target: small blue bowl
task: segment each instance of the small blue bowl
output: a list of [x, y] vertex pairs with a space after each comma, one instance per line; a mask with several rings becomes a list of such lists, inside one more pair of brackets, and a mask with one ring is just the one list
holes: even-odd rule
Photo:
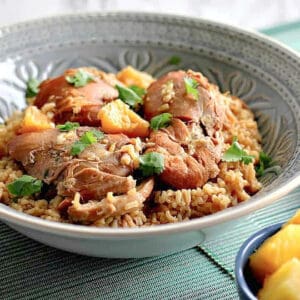
[[249, 256], [269, 237], [275, 234], [281, 227], [284, 223], [279, 223], [265, 228], [259, 231], [254, 234], [243, 243], [237, 255], [235, 262], [235, 274], [238, 291], [241, 300], [257, 300], [256, 296], [261, 286], [255, 279], [251, 273], [249, 266]]

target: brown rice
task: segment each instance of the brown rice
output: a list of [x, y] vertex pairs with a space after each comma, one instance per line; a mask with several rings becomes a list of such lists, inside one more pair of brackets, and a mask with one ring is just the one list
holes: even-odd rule
[[[249, 199], [251, 195], [259, 190], [261, 186], [255, 176], [254, 162], [247, 165], [239, 162], [219, 162], [220, 171], [217, 177], [207, 182], [203, 187], [195, 189], [156, 191], [150, 210], [148, 203], [141, 209], [119, 216], [100, 219], [90, 225], [101, 227], [126, 227], [145, 226], [177, 222], [208, 215], [238, 204]], [[22, 175], [23, 173], [19, 165], [7, 156], [6, 143], [14, 136], [22, 118], [22, 113], [16, 112], [4, 125], [0, 125], [0, 153], [2, 157], [0, 161], [0, 201], [19, 211], [48, 220], [63, 222], [71, 222], [61, 215], [57, 208], [63, 197], [57, 196], [50, 201], [43, 199], [35, 200], [31, 197], [23, 197], [16, 199], [8, 192], [6, 185]], [[228, 94], [223, 94], [224, 100], [228, 107], [227, 116], [231, 121], [231, 125], [225, 125], [222, 133], [227, 147], [229, 147], [233, 137], [237, 137], [239, 142], [247, 151], [258, 159], [261, 148], [260, 144], [261, 138], [257, 128], [257, 124], [252, 113], [241, 100]], [[132, 158], [129, 153], [122, 156], [122, 161], [125, 165]], [[52, 114], [52, 105], [44, 108], [48, 114]]]

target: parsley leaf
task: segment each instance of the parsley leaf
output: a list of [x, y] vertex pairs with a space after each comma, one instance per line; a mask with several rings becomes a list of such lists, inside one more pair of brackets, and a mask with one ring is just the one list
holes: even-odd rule
[[146, 94], [146, 90], [145, 89], [135, 85], [133, 85], [128, 88], [130, 89], [134, 92], [140, 97], [142, 97]]
[[92, 131], [88, 131], [86, 132], [81, 136], [80, 141], [85, 144], [89, 145], [97, 142], [97, 138], [96, 137]]
[[143, 177], [151, 176], [154, 174], [159, 174], [163, 171], [164, 167], [164, 158], [162, 154], [155, 152], [150, 152], [140, 156], [139, 160], [140, 164], [139, 168], [142, 172]]
[[30, 98], [34, 97], [38, 94], [39, 90], [39, 85], [40, 83], [37, 79], [33, 78], [32, 78], [27, 81], [26, 96], [26, 98]]
[[185, 77], [184, 80], [186, 90], [187, 94], [188, 94], [192, 95], [195, 101], [198, 101], [199, 99], [199, 93], [198, 89], [197, 89], [199, 85], [197, 81], [194, 79], [189, 77]]
[[135, 108], [138, 104], [142, 104], [143, 102], [142, 97], [137, 94], [134, 90], [129, 88], [120, 86], [121, 85], [116, 85], [116, 87], [119, 93], [119, 97], [120, 99], [131, 107]]
[[150, 128], [156, 130], [169, 126], [171, 122], [172, 116], [172, 114], [168, 113], [163, 113], [154, 117], [150, 120]]
[[42, 185], [42, 181], [28, 175], [23, 175], [11, 183], [7, 185], [7, 188], [10, 193], [16, 196], [28, 196], [41, 191]]
[[72, 84], [76, 87], [82, 87], [89, 83], [90, 82], [95, 80], [94, 76], [88, 72], [82, 69], [78, 69], [78, 71], [72, 76], [66, 76], [65, 78], [68, 83]]
[[64, 124], [55, 126], [61, 131], [70, 131], [75, 129], [79, 127], [81, 125], [77, 122], [70, 122], [68, 121]]
[[93, 130], [85, 132], [78, 141], [74, 142], [71, 149], [71, 155], [74, 156], [79, 154], [87, 147], [92, 144], [96, 143], [96, 142], [104, 137], [104, 135], [101, 131], [94, 129]]
[[104, 138], [104, 133], [102, 131], [94, 129], [91, 130], [91, 131], [96, 138], [98, 142], [100, 140], [103, 138]]
[[259, 162], [257, 166], [255, 166], [256, 174], [259, 177], [264, 175], [266, 170], [267, 169], [273, 166], [274, 164], [271, 157], [266, 154], [266, 153], [262, 151], [259, 155]]
[[182, 59], [178, 56], [175, 55], [169, 58], [171, 59], [168, 60], [168, 64], [172, 65], [176, 65], [180, 64], [181, 60]]
[[241, 145], [238, 142], [236, 137], [234, 137], [233, 140], [232, 144], [225, 152], [222, 158], [222, 161], [230, 162], [234, 162], [241, 161], [246, 164], [247, 164], [251, 163], [254, 159], [255, 157], [252, 155], [248, 155], [246, 151], [242, 149]]
[[88, 146], [90, 145], [85, 143], [84, 143], [79, 140], [79, 141], [74, 142], [71, 149], [71, 155], [74, 156], [78, 155], [79, 154]]
[[78, 155], [79, 154], [88, 146], [90, 145], [85, 143], [84, 143], [79, 140], [79, 141], [74, 142], [71, 149], [71, 155], [74, 156]]

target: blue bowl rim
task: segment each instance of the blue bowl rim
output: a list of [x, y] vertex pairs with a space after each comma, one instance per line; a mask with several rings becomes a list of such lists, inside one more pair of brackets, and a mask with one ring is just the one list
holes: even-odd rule
[[257, 297], [253, 293], [249, 287], [244, 275], [244, 268], [248, 262], [249, 256], [249, 252], [253, 253], [258, 247], [257, 243], [259, 240], [263, 240], [259, 244], [261, 245], [263, 241], [277, 232], [281, 227], [285, 223], [281, 222], [269, 226], [262, 229], [258, 231], [253, 234], [245, 241], [244, 241], [237, 254], [235, 261], [235, 276], [238, 287], [244, 294], [250, 300], [257, 300]]

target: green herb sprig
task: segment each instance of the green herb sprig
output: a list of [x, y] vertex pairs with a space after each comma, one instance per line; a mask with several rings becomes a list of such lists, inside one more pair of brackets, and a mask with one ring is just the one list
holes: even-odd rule
[[82, 69], [78, 69], [76, 73], [72, 76], [66, 76], [65, 78], [67, 82], [75, 86], [76, 87], [82, 87], [86, 85], [90, 82], [95, 81], [95, 77], [93, 75], [86, 71]]
[[129, 85], [129, 89], [130, 89], [134, 92], [140, 97], [142, 97], [146, 94], [146, 90], [145, 89], [135, 85], [131, 85], [130, 87]]
[[93, 130], [85, 132], [78, 141], [74, 142], [71, 149], [71, 155], [74, 156], [75, 156], [81, 153], [87, 147], [95, 143], [104, 137], [104, 135], [101, 131], [93, 129]]
[[193, 99], [196, 101], [200, 100], [199, 99], [199, 93], [198, 89], [197, 89], [199, 85], [197, 81], [194, 79], [189, 77], [185, 77], [184, 80], [186, 91], [186, 93], [192, 95]]
[[232, 145], [227, 149], [222, 158], [222, 161], [230, 162], [234, 162], [241, 161], [246, 164], [253, 162], [255, 157], [252, 155], [248, 155], [248, 153], [244, 150], [242, 148], [240, 144], [238, 143], [237, 138], [238, 137], [234, 137], [233, 140]]
[[160, 174], [164, 169], [164, 158], [162, 154], [155, 152], [150, 152], [140, 156], [140, 157], [139, 161], [140, 163], [139, 170], [143, 173], [141, 174], [145, 177], [151, 176], [155, 174]]
[[259, 160], [258, 165], [255, 166], [256, 174], [257, 177], [260, 177], [264, 175], [267, 169], [273, 166], [274, 166], [274, 162], [273, 162], [271, 157], [266, 154], [265, 152], [261, 151], [259, 154]]
[[180, 64], [181, 60], [181, 57], [174, 55], [175, 56], [171, 56], [168, 61], [168, 64], [171, 65], [176, 65]]
[[166, 127], [170, 125], [172, 118], [172, 114], [168, 113], [163, 113], [153, 117], [150, 121], [150, 128], [154, 130], [158, 130], [158, 129]]
[[27, 81], [26, 96], [26, 98], [30, 98], [34, 97], [38, 94], [39, 90], [40, 81], [34, 78], [32, 78]]
[[64, 124], [58, 125], [56, 126], [59, 130], [63, 132], [66, 131], [70, 131], [75, 129], [79, 127], [81, 125], [77, 122], [70, 122], [68, 121]]
[[136, 88], [129, 88], [118, 85], [116, 85], [116, 87], [119, 93], [119, 99], [120, 99], [125, 103], [129, 105], [130, 107], [135, 108], [140, 104], [143, 104], [143, 100], [141, 95], [139, 90], [138, 92]]
[[7, 188], [10, 193], [15, 196], [28, 196], [40, 192], [43, 184], [42, 181], [28, 175], [23, 175], [15, 180], [11, 183], [7, 185]]

